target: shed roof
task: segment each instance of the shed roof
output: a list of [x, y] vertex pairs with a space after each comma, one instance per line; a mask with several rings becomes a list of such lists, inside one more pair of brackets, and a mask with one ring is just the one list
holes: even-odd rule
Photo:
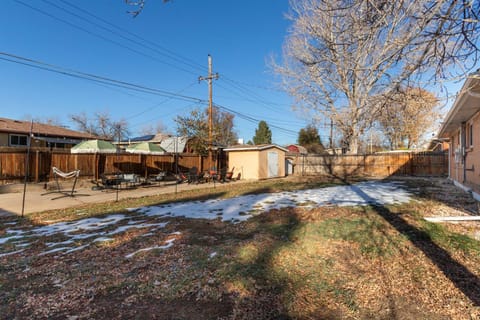
[[453, 133], [462, 123], [467, 121], [480, 110], [480, 70], [477, 70], [477, 72], [473, 73], [468, 76], [456, 98], [452, 107], [444, 119], [438, 135], [439, 137], [444, 138], [450, 137]]
[[266, 144], [262, 145], [241, 145], [231, 146], [223, 150], [227, 152], [236, 151], [260, 151], [272, 148], [277, 148], [285, 152], [288, 152], [288, 149], [286, 149], [277, 145], [271, 144]]
[[30, 121], [23, 121], [4, 118], [0, 118], [0, 132], [9, 133], [25, 134], [29, 134], [32, 126], [32, 132], [34, 135], [72, 138], [87, 139], [92, 139], [97, 138], [90, 134], [72, 130], [63, 127], [33, 122], [33, 126]]

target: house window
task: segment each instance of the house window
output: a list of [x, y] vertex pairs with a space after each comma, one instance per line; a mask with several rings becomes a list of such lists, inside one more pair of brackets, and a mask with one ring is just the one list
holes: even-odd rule
[[10, 146], [27, 146], [27, 142], [28, 140], [26, 135], [11, 135], [9, 136], [10, 142]]

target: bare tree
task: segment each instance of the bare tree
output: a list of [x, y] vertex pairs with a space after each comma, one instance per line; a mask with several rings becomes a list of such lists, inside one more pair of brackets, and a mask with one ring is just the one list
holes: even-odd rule
[[40, 123], [54, 126], [65, 127], [58, 116], [48, 116], [44, 117], [38, 116], [33, 117], [32, 115], [28, 114], [27, 114], [22, 117], [23, 120], [28, 121], [32, 121], [36, 123]]
[[[131, 6], [132, 6], [133, 10], [127, 12], [129, 13], [134, 17], [141, 13], [144, 8], [144, 7], [146, 4], [147, 0], [125, 0], [125, 3]], [[165, 3], [171, 1], [169, 0], [161, 0]]]
[[[177, 125], [177, 134], [192, 138], [191, 144], [195, 152], [206, 154], [208, 149], [208, 109], [202, 110], [199, 107], [190, 112], [190, 114], [183, 116], [177, 116], [174, 120]], [[238, 138], [234, 130], [234, 115], [228, 112], [220, 110], [218, 107], [213, 107], [213, 143], [217, 145], [225, 145], [225, 146], [236, 143]]]
[[97, 136], [102, 139], [114, 140], [126, 138], [129, 134], [128, 125], [127, 121], [124, 119], [117, 120], [113, 120], [111, 116], [108, 112], [99, 112], [94, 114], [93, 118], [88, 117], [86, 113], [82, 113], [75, 115], [70, 116], [71, 120], [77, 125], [78, 130], [89, 133], [93, 135]]
[[290, 94], [294, 96], [298, 105], [333, 120], [336, 127], [342, 132], [344, 141], [350, 153], [357, 153], [359, 138], [374, 122], [386, 104], [371, 103], [371, 97], [380, 96], [387, 97], [403, 85], [418, 87], [420, 82], [434, 82], [470, 71], [476, 65], [478, 51], [477, 44], [480, 26], [477, 15], [480, 5], [477, 1], [440, 0], [436, 1], [420, 0], [341, 0], [337, 1], [315, 0], [294, 1], [290, 0], [291, 13], [289, 17], [293, 23], [285, 42], [282, 63], [273, 66], [282, 77], [284, 86]]
[[436, 124], [440, 117], [440, 113], [438, 109], [439, 101], [434, 94], [420, 88], [402, 88], [396, 93], [391, 95], [383, 100], [387, 102], [387, 106], [379, 117], [378, 121], [383, 133], [387, 139], [391, 149], [405, 147], [409, 149], [413, 146], [418, 144], [422, 136], [426, 134]]
[[146, 125], [144, 126], [140, 129], [140, 133], [143, 135], [153, 135], [159, 133], [161, 133], [168, 134], [168, 130], [166, 126], [160, 121], [158, 121], [155, 125], [151, 124]]

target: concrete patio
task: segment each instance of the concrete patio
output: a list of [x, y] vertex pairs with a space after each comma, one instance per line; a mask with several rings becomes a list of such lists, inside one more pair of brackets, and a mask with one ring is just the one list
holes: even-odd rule
[[[51, 181], [46, 190], [44, 184], [27, 184], [25, 196], [25, 202], [24, 213], [30, 213], [81, 206], [85, 204], [109, 202], [117, 200], [117, 193], [115, 189], [94, 190], [94, 184], [89, 181], [80, 181], [75, 189], [74, 196], [63, 196], [71, 192], [71, 184], [67, 183], [61, 184], [62, 190], [66, 194], [55, 193], [54, 183]], [[130, 198], [137, 198], [162, 194], [180, 192], [187, 190], [203, 188], [219, 188], [232, 183], [241, 183], [242, 181], [231, 182], [223, 184], [219, 183], [190, 184], [186, 183], [177, 184], [171, 182], [161, 182], [155, 185], [141, 186], [131, 189], [120, 189], [118, 192], [118, 200]], [[20, 215], [22, 211], [23, 188], [23, 184], [12, 184], [0, 186], [0, 216], [12, 215]]]

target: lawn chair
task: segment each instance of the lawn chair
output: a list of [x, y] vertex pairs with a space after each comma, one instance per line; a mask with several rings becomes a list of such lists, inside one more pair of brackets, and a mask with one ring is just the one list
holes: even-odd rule
[[189, 170], [188, 175], [188, 183], [196, 183], [196, 184], [204, 182], [205, 177], [205, 173], [203, 172], [199, 172], [197, 167], [193, 167]]
[[182, 172], [177, 173], [179, 174], [174, 175], [177, 183], [178, 184], [188, 181], [188, 173], [186, 174]]
[[[41, 194], [45, 195], [53, 193], [59, 193], [63, 195], [55, 198], [50, 199], [54, 200], [65, 197], [73, 197], [75, 192], [76, 183], [80, 173], [80, 170], [75, 170], [71, 172], [66, 173], [62, 171], [55, 167], [52, 167], [52, 171], [53, 173], [56, 186], [56, 190]], [[59, 182], [59, 177], [64, 179], [65, 180], [70, 179], [74, 179], [73, 183], [72, 188], [71, 190], [67, 191], [62, 190], [62, 189]]]
[[235, 167], [233, 167], [231, 171], [226, 172], [226, 174], [225, 179], [230, 181], [233, 180], [234, 180], [233, 177]]
[[208, 172], [208, 182], [213, 181], [213, 182], [218, 179], [219, 176], [217, 171], [216, 167], [212, 167]]
[[222, 168], [220, 169], [220, 173], [218, 179], [218, 180], [223, 183], [226, 181], [227, 168]]

